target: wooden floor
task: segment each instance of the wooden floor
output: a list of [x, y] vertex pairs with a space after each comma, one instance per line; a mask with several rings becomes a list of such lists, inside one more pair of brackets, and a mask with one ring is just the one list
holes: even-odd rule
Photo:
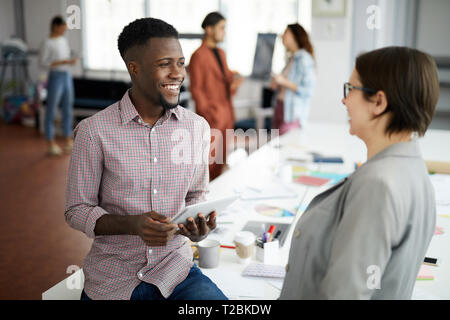
[[34, 129], [16, 125], [5, 125], [0, 121], [0, 282], [0, 299], [40, 299], [43, 292], [68, 276], [67, 268], [72, 265], [82, 266], [82, 262], [90, 248], [92, 241], [81, 232], [71, 229], [64, 220], [65, 187], [69, 161], [69, 155], [54, 158], [46, 155], [46, 144], [44, 138]]

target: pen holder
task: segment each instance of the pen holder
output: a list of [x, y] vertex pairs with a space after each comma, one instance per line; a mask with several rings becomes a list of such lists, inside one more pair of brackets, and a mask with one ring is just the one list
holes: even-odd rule
[[256, 243], [256, 250], [255, 257], [256, 255], [256, 260], [261, 262], [265, 264], [277, 264], [279, 260], [279, 242], [278, 240], [274, 240], [270, 242], [266, 242], [264, 243], [261, 238], [257, 238]]

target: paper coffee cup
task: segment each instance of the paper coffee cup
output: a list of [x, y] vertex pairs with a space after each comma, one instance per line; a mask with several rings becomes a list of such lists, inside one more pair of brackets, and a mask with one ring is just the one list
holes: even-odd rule
[[241, 231], [236, 234], [236, 235], [234, 239], [235, 247], [236, 245], [236, 251], [239, 261], [239, 262], [244, 264], [250, 262], [253, 256], [254, 252], [254, 245], [256, 237], [255, 236], [252, 232], [246, 231]]

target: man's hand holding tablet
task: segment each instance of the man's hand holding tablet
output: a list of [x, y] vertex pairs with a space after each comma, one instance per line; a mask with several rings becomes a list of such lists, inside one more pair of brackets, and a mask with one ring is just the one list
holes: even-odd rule
[[[178, 225], [179, 229], [176, 233], [188, 237], [191, 241], [196, 242], [203, 240], [208, 234], [208, 233], [216, 228], [216, 216], [218, 211], [219, 213], [240, 197], [235, 195], [216, 200], [199, 203], [186, 207], [184, 210], [171, 219], [171, 223], [174, 223]], [[205, 213], [207, 213], [205, 217]]]
[[192, 217], [187, 218], [187, 224], [185, 225], [181, 223], [178, 224], [179, 229], [175, 234], [180, 234], [188, 237], [191, 241], [196, 242], [203, 240], [209, 233], [216, 228], [216, 212], [214, 211], [209, 214], [207, 219], [204, 214], [200, 213], [197, 216], [197, 220]]

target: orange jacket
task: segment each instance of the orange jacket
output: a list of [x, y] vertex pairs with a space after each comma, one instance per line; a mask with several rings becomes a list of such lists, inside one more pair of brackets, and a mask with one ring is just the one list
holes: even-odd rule
[[224, 51], [218, 47], [219, 54], [224, 68], [225, 77], [221, 70], [216, 57], [212, 50], [203, 41], [202, 45], [192, 54], [188, 68], [190, 80], [190, 90], [196, 105], [196, 112], [207, 120], [211, 128], [215, 128], [220, 130], [233, 129], [235, 118], [231, 97], [237, 90], [231, 90], [231, 85], [234, 79], [233, 73], [228, 68]]

